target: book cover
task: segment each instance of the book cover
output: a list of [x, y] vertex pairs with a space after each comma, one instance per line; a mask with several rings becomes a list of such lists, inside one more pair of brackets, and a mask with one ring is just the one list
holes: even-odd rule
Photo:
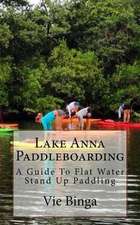
[[0, 112], [0, 225], [33, 224], [37, 225], [50, 224], [56, 225], [65, 224], [78, 225], [82, 224], [109, 225], [140, 225], [140, 201], [139, 192], [140, 184], [139, 179], [140, 171], [139, 167], [140, 123], [140, 1], [136, 0], [42, 0], [0, 0], [0, 7]]

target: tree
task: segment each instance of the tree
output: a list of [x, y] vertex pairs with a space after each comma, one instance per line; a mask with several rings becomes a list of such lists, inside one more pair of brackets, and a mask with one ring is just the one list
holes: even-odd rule
[[65, 42], [62, 42], [59, 46], [54, 49], [48, 61], [49, 69], [49, 74], [48, 81], [46, 84], [46, 89], [48, 89], [51, 95], [52, 92], [54, 96], [64, 100], [65, 104], [74, 96], [84, 105], [96, 105], [98, 110], [100, 108], [103, 97], [107, 91], [107, 85], [103, 77], [101, 69], [97, 58], [93, 52], [89, 52], [83, 53], [79, 51], [72, 49], [70, 50], [67, 46]]
[[21, 6], [25, 6], [29, 3], [28, 2], [27, 0], [0, 0], [0, 4], [1, 3], [6, 6], [8, 7], [9, 6], [16, 7]]
[[9, 91], [8, 88], [8, 83], [10, 79], [11, 71], [11, 64], [10, 60], [11, 61], [9, 57], [9, 59], [7, 58], [1, 58], [0, 67], [0, 85], [1, 83], [0, 87], [1, 85], [0, 90], [0, 107], [7, 107], [9, 106], [8, 91]]
[[136, 61], [133, 65], [123, 64], [119, 66], [118, 66], [117, 70], [114, 75], [112, 81], [112, 85], [113, 89], [111, 101], [110, 108], [114, 110], [118, 108], [119, 104], [123, 103], [129, 103], [135, 98], [139, 98], [140, 100], [140, 65], [139, 61]]
[[94, 50], [97, 56], [98, 56], [102, 63], [106, 76], [113, 73], [116, 69], [116, 65], [123, 63], [127, 63], [134, 62], [138, 54], [136, 43], [139, 43], [140, 28], [136, 22], [135, 18], [135, 14], [131, 0], [102, 0], [98, 1], [94, 0], [81, 0], [79, 1], [73, 0], [70, 6], [70, 13], [68, 17], [70, 28], [69, 45], [75, 48], [79, 48], [83, 51]]
[[52, 0], [42, 0], [38, 6], [32, 7], [27, 0], [7, 0], [1, 1], [0, 16], [0, 77], [1, 81], [0, 96], [0, 105], [6, 106], [10, 109], [15, 109], [21, 111], [28, 109], [36, 111], [46, 111], [65, 106], [69, 101], [75, 97], [84, 105], [89, 104], [93, 105], [96, 112], [109, 115], [110, 111], [114, 111], [123, 100], [128, 101], [139, 92], [139, 84], [140, 40], [140, 4], [138, 0], [72, 0], [68, 1]]

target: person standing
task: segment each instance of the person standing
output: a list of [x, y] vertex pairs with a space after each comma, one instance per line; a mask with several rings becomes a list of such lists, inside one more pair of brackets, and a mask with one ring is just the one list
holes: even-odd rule
[[118, 111], [118, 118], [121, 119], [123, 113], [124, 103], [120, 105]]
[[124, 104], [123, 111], [123, 122], [125, 122], [129, 123], [130, 122], [131, 114], [131, 108], [130, 104]]
[[131, 114], [132, 109], [131, 111], [131, 105], [129, 104], [124, 103], [122, 104], [121, 104], [118, 110], [118, 117], [120, 120], [123, 114], [123, 122], [128, 122], [126, 123], [130, 122]]

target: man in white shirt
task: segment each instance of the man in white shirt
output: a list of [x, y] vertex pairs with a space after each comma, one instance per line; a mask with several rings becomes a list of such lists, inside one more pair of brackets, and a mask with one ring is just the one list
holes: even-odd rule
[[78, 116], [79, 121], [79, 125], [80, 129], [82, 129], [83, 131], [84, 125], [84, 117], [90, 118], [91, 116], [91, 111], [90, 107], [85, 107], [87, 108], [84, 108], [80, 110], [77, 112], [76, 113], [77, 118]]
[[120, 105], [118, 111], [118, 118], [121, 119], [123, 113], [124, 107], [124, 103]]

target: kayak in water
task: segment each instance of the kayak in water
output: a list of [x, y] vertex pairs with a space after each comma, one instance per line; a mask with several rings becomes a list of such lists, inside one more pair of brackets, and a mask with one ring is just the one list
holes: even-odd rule
[[16, 123], [12, 124], [4, 123], [0, 123], [0, 129], [8, 129], [17, 128], [18, 126], [18, 124]]
[[122, 121], [117, 122], [113, 120], [101, 120], [99, 121], [95, 124], [106, 127], [111, 127], [126, 128], [139, 128], [140, 130], [140, 123], [128, 122], [130, 123], [124, 122], [120, 122]]
[[[119, 128], [139, 128], [140, 130], [140, 122], [128, 122], [130, 123], [126, 122], [118, 122], [110, 119], [106, 120], [98, 119], [89, 119], [89, 120], [92, 126], [93, 125], [97, 125], [101, 127], [110, 128], [116, 128], [114, 127]], [[78, 124], [78, 120], [79, 119], [75, 118], [73, 120], [72, 118], [72, 123], [74, 124]], [[65, 123], [68, 124], [69, 124], [69, 119], [64, 119], [63, 121], [64, 125]], [[86, 119], [84, 119], [85, 124], [86, 123]]]

